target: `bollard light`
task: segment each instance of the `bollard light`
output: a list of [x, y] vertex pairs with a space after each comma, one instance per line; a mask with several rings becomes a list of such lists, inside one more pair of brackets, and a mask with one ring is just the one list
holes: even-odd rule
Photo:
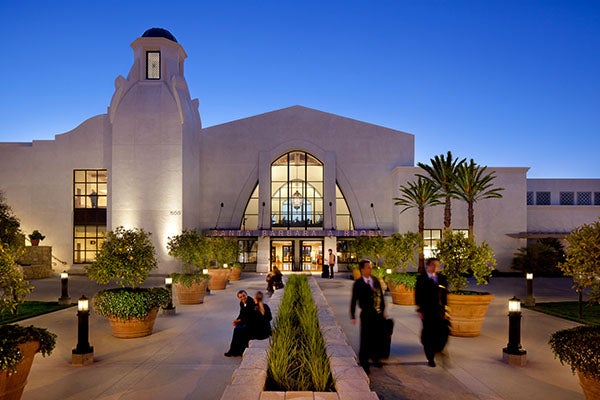
[[202, 272], [205, 276], [206, 275], [209, 273], [209, 270], [205, 268], [205, 269], [202, 270]]
[[68, 290], [68, 274], [65, 270], [60, 274], [61, 280], [61, 297], [59, 297], [58, 301], [59, 305], [70, 305], [71, 301], [71, 298], [69, 297]]
[[520, 339], [521, 311], [521, 307], [520, 300], [514, 296], [509, 300], [508, 304], [509, 328], [509, 335], [507, 347], [503, 348], [503, 360], [508, 363], [514, 365], [524, 366], [526, 362], [526, 356], [527, 352], [521, 347]]
[[535, 299], [533, 296], [533, 273], [527, 273], [526, 275], [527, 289], [527, 295], [524, 303], [525, 303], [526, 306], [531, 307], [535, 306]]
[[163, 313], [164, 315], [168, 315], [170, 316], [175, 315], [176, 308], [173, 304], [173, 300], [172, 289], [173, 278], [169, 275], [168, 274], [165, 278], [165, 287], [169, 292], [169, 302], [166, 307], [163, 307]]
[[228, 264], [226, 263], [224, 263], [223, 266], [224, 269], [227, 269], [228, 268]]
[[83, 295], [78, 301], [78, 310], [77, 314], [78, 320], [78, 341], [76, 347], [72, 351], [72, 365], [81, 366], [88, 365], [93, 363], [93, 348], [89, 343], [89, 299]]
[[388, 268], [387, 270], [386, 268], [386, 274], [388, 274], [388, 275], [392, 273], [392, 270]]

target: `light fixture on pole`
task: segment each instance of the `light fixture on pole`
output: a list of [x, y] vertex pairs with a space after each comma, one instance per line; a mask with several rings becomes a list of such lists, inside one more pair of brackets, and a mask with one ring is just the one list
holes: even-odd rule
[[509, 338], [507, 347], [503, 348], [503, 361], [511, 365], [524, 366], [526, 363], [526, 356], [527, 352], [521, 347], [520, 338], [521, 316], [521, 304], [519, 299], [514, 296], [509, 301], [508, 307], [509, 325]]
[[373, 202], [372, 204], [371, 202], [370, 206], [372, 209], [373, 214], [376, 225], [377, 232], [378, 230], [379, 232], [380, 228], [378, 224], [377, 217], [375, 211]]
[[71, 303], [71, 298], [69, 297], [68, 290], [68, 274], [65, 270], [60, 274], [61, 282], [61, 296], [58, 300], [58, 304], [61, 305], [70, 305]]
[[76, 347], [72, 351], [72, 365], [77, 366], [81, 366], [88, 365], [93, 363], [93, 348], [89, 343], [89, 299], [83, 295], [78, 301], [78, 310], [77, 314], [78, 320], [78, 341]]
[[165, 288], [168, 290], [169, 294], [169, 302], [167, 306], [163, 308], [163, 314], [166, 315], [171, 316], [175, 315], [176, 311], [176, 307], [173, 305], [173, 301], [172, 288], [173, 278], [169, 275], [168, 274], [165, 278]]
[[535, 306], [535, 299], [533, 296], [533, 273], [526, 273], [527, 291], [527, 295], [525, 301], [525, 305], [531, 307]]

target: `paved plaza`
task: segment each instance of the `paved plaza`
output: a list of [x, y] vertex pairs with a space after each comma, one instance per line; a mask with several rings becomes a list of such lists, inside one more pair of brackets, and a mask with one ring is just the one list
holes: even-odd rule
[[[241, 359], [223, 357], [231, 338], [231, 321], [237, 314], [238, 306], [235, 294], [238, 289], [247, 289], [250, 295], [265, 288], [264, 274], [244, 273], [241, 280], [230, 283], [225, 290], [211, 292], [200, 305], [177, 305], [177, 314], [173, 316], [158, 315], [153, 335], [137, 339], [117, 339], [112, 337], [108, 321], [92, 312], [90, 318], [90, 343], [94, 348], [94, 364], [78, 368], [71, 365], [71, 351], [77, 343], [77, 326], [76, 307], [33, 318], [22, 322], [47, 328], [58, 335], [57, 346], [50, 358], [37, 355], [22, 400], [115, 399], [220, 399]], [[495, 294], [479, 338], [450, 338], [446, 357], [438, 359], [438, 368], [428, 368], [419, 340], [420, 322], [412, 306], [395, 306], [386, 294], [387, 315], [395, 320], [391, 357], [383, 367], [371, 369], [371, 387], [383, 400], [402, 399], [498, 399], [556, 400], [584, 398], [576, 377], [572, 375], [569, 366], [563, 366], [553, 357], [547, 342], [551, 332], [578, 324], [525, 309], [523, 310], [521, 342], [527, 353], [527, 365], [523, 368], [502, 363], [502, 348], [506, 346], [508, 338], [507, 301], [514, 295], [523, 299], [525, 295], [525, 280], [521, 278], [494, 278], [485, 289]], [[351, 324], [349, 318], [349, 301], [352, 282], [350, 275], [339, 274], [332, 280], [316, 279], [351, 345], [357, 353], [359, 328]], [[538, 301], [576, 300], [569, 278], [537, 278], [534, 284], [534, 295]], [[56, 301], [60, 295], [60, 279], [56, 277], [31, 281], [35, 288], [28, 299]], [[76, 275], [70, 277], [70, 295], [74, 301], [83, 294], [90, 297], [100, 288], [85, 277]], [[150, 277], [146, 286], [163, 285], [163, 277]]]

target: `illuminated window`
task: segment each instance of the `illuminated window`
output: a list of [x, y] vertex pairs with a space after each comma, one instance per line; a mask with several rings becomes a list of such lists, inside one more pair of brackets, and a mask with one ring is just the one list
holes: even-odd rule
[[151, 80], [157, 80], [161, 79], [161, 67], [160, 69], [161, 56], [159, 51], [146, 51], [146, 79]]
[[241, 222], [240, 229], [245, 230], [250, 230], [259, 229], [258, 222], [259, 224], [259, 185], [257, 184], [248, 202]]
[[94, 260], [101, 245], [105, 240], [106, 236], [107, 214], [107, 198], [108, 194], [107, 190], [108, 186], [106, 169], [82, 169], [73, 171], [73, 205], [74, 213], [73, 223], [74, 227], [73, 232], [73, 263], [88, 263]]
[[271, 167], [271, 227], [276, 228], [294, 229], [323, 228], [324, 224], [323, 217], [323, 164], [313, 156], [304, 152], [294, 151], [284, 155], [274, 162]]
[[338, 185], [336, 183], [336, 223], [335, 228], [339, 230], [353, 230], [354, 228], [353, 219], [346, 201]]

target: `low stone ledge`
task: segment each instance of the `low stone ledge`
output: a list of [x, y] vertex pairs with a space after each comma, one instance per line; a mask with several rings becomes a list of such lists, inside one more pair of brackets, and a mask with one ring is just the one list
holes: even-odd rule
[[[309, 282], [315, 303], [318, 308], [319, 325], [326, 345], [326, 351], [330, 359], [331, 370], [334, 381], [336, 392], [310, 392], [300, 391], [296, 392], [268, 391], [263, 391], [266, 382], [268, 365], [267, 361], [268, 355], [269, 340], [251, 341], [248, 348], [244, 351], [242, 362], [232, 376], [232, 384], [228, 385], [220, 400], [229, 400], [235, 398], [250, 400], [379, 400], [377, 394], [370, 390], [369, 384], [370, 380], [362, 368], [358, 365], [356, 355], [351, 347], [347, 342], [344, 334], [339, 326], [331, 309], [314, 278], [309, 276]], [[282, 291], [276, 291], [269, 303], [275, 317], [278, 308]]]

